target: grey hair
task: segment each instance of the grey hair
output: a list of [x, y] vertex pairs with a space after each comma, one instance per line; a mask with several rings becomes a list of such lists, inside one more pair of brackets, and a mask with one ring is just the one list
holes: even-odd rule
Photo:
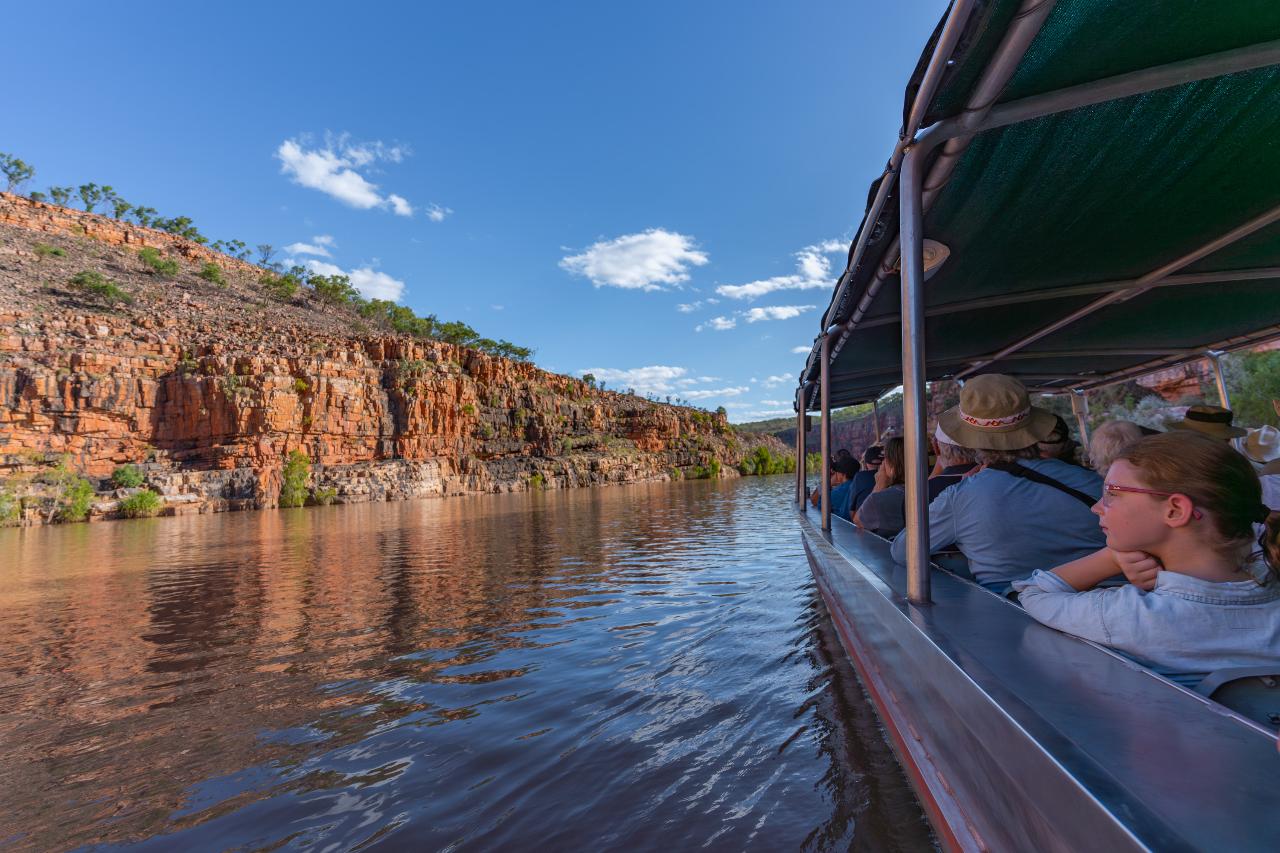
[[1129, 445], [1143, 437], [1142, 430], [1137, 424], [1123, 420], [1107, 421], [1095, 429], [1090, 438], [1088, 455], [1091, 467], [1104, 478], [1112, 463]]
[[1014, 450], [1004, 450], [974, 449], [978, 462], [985, 465], [1005, 463], [1026, 459], [1040, 459], [1038, 444], [1034, 444], [1028, 447]]
[[967, 463], [973, 463], [975, 460], [976, 451], [962, 446], [939, 441], [937, 445], [939, 456], [953, 465]]

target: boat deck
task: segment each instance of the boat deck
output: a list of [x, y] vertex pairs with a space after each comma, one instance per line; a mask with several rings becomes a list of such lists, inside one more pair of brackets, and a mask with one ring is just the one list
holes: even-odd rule
[[906, 570], [892, 562], [888, 543], [837, 518], [829, 535], [819, 530], [815, 513], [800, 513], [803, 537], [813, 570], [838, 631], [945, 846], [977, 850], [1188, 849], [1274, 850], [1280, 841], [1280, 760], [1274, 736], [1258, 725], [1103, 648], [1039, 625], [1011, 602], [946, 572], [934, 571], [931, 606], [913, 606], [906, 598]]

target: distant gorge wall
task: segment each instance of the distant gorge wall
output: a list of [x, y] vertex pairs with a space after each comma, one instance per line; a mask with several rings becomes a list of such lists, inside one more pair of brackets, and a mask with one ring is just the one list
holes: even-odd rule
[[[277, 506], [283, 467], [291, 451], [302, 451], [311, 462], [309, 486], [348, 502], [737, 475], [736, 465], [759, 445], [784, 453], [776, 438], [737, 434], [720, 415], [595, 388], [582, 380], [450, 344], [369, 331], [357, 317], [300, 303], [270, 303], [253, 288], [263, 270], [169, 234], [0, 193], [0, 507], [15, 495], [23, 501], [22, 523], [36, 523], [55, 516], [39, 486], [57, 462], [100, 482], [92, 517], [112, 517], [122, 495], [103, 481], [121, 464], [138, 464], [170, 514]], [[211, 260], [235, 274], [226, 285], [168, 282], [144, 274], [132, 250], [149, 245], [197, 266]], [[102, 268], [136, 298], [133, 304], [99, 305], [68, 290], [61, 281], [80, 268]], [[58, 243], [66, 257], [39, 259], [33, 246], [44, 239]]]
[[[174, 504], [204, 511], [274, 506], [280, 493], [280, 470], [289, 451], [301, 450], [316, 464], [313, 486], [336, 489], [338, 501], [385, 500], [542, 487], [556, 488], [674, 478], [716, 461], [727, 473], [755, 445], [772, 441], [736, 435], [721, 417], [594, 389], [582, 381], [447, 344], [395, 338], [320, 340], [287, 329], [183, 328], [180, 323], [145, 318], [135, 323], [109, 316], [81, 315], [56, 320], [0, 313], [0, 465], [18, 473], [41, 454], [66, 454], [75, 469], [104, 478], [119, 464], [143, 462], [151, 483]], [[231, 345], [238, 332], [252, 334], [251, 339]], [[259, 335], [273, 345], [250, 342]]]

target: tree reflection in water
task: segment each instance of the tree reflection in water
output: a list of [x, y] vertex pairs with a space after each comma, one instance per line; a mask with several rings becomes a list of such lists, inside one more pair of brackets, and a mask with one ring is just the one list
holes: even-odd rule
[[315, 845], [479, 849], [537, 846], [543, 849], [697, 847], [732, 849], [921, 849], [931, 839], [817, 601], [787, 500], [788, 477], [162, 519], [0, 533], [0, 553], [14, 556], [0, 571], [0, 741], [7, 758], [0, 773], [0, 843], [19, 849], [59, 850], [95, 843], [131, 843], [158, 849], [248, 849]]

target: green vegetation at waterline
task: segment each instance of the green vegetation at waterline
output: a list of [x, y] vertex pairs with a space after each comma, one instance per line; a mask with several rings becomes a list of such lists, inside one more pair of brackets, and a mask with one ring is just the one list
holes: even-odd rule
[[301, 507], [306, 503], [309, 493], [307, 484], [310, 477], [310, 459], [305, 453], [296, 450], [289, 453], [281, 473], [282, 482], [278, 502], [280, 507]]
[[794, 456], [785, 453], [776, 455], [771, 452], [768, 447], [761, 445], [740, 463], [738, 467], [740, 473], [745, 476], [755, 475], [760, 476], [794, 472], [796, 465]]
[[111, 484], [117, 488], [139, 488], [145, 483], [145, 476], [142, 470], [136, 465], [128, 464], [116, 468], [111, 475]]
[[143, 490], [124, 498], [119, 505], [119, 511], [122, 516], [128, 518], [142, 518], [156, 516], [163, 507], [164, 502], [163, 498], [155, 492], [148, 490]]

